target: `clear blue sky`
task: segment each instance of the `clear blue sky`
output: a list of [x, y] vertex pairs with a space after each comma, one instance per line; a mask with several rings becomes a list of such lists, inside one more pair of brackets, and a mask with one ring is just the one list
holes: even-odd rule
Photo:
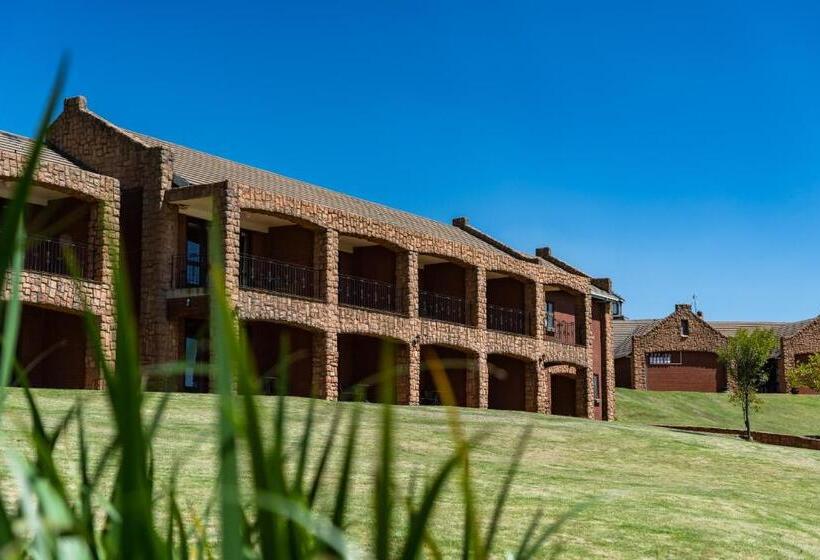
[[13, 2], [3, 8], [0, 129], [31, 133], [61, 50], [74, 56], [67, 94], [86, 94], [92, 109], [124, 126], [441, 220], [464, 214], [477, 226], [525, 251], [548, 244], [557, 255], [591, 274], [612, 276], [631, 317], [660, 316], [695, 295], [711, 319], [795, 320], [820, 314], [820, 4], [816, 2], [509, 2], [503, 3], [385, 2], [165, 2], [121, 2]]

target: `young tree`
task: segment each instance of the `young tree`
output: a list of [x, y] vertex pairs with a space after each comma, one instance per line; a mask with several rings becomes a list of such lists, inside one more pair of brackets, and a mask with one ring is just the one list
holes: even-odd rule
[[795, 367], [788, 371], [786, 375], [789, 383], [793, 388], [800, 387], [807, 387], [816, 391], [820, 392], [820, 353], [815, 353], [809, 357], [808, 361]]
[[778, 340], [772, 329], [763, 329], [751, 330], [740, 329], [719, 352], [719, 359], [724, 365], [728, 375], [732, 401], [740, 404], [743, 411], [746, 439], [751, 440], [750, 415], [750, 407], [760, 405], [757, 396], [757, 387], [766, 381], [767, 375], [764, 366], [777, 346]]

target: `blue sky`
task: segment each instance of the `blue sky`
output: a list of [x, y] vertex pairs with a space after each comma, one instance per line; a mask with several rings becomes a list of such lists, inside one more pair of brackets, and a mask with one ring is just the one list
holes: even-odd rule
[[61, 51], [69, 50], [73, 60], [66, 95], [85, 94], [92, 109], [123, 126], [441, 220], [466, 214], [473, 224], [525, 251], [549, 244], [555, 254], [593, 275], [612, 276], [630, 317], [663, 316], [696, 293], [701, 309], [712, 319], [794, 320], [820, 314], [816, 280], [820, 275], [820, 4], [812, 2], [492, 2], [166, 2], [39, 2], [29, 7], [18, 1], [4, 7], [4, 39], [1, 43], [0, 129], [31, 133]]

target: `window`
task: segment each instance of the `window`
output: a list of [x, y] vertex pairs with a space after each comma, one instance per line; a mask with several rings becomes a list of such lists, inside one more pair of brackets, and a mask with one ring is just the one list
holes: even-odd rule
[[600, 400], [600, 374], [593, 374], [593, 394], [596, 404], [598, 404]]
[[618, 317], [622, 315], [622, 303], [618, 301], [619, 302], [612, 302], [611, 305], [611, 315], [615, 317]]
[[681, 352], [652, 352], [648, 354], [648, 363], [653, 366], [664, 365], [680, 365], [682, 362], [682, 356]]
[[546, 302], [546, 306], [545, 325], [546, 330], [551, 333], [555, 331], [555, 319], [554, 302]]
[[690, 331], [689, 327], [689, 323], [688, 319], [681, 319], [680, 324], [680, 330], [681, 336], [685, 337], [689, 336]]

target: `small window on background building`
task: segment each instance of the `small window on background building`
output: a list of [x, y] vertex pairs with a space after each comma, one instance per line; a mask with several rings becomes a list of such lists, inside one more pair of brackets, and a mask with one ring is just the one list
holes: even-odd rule
[[612, 302], [611, 305], [611, 314], [614, 316], [619, 316], [622, 314], [621, 307], [621, 303], [619, 302]]
[[545, 327], [548, 332], [555, 332], [555, 321], [554, 302], [546, 302], [546, 306]]
[[680, 328], [681, 336], [685, 336], [683, 337], [689, 336], [690, 331], [689, 327], [689, 323], [688, 319], [681, 319], [680, 326]]

